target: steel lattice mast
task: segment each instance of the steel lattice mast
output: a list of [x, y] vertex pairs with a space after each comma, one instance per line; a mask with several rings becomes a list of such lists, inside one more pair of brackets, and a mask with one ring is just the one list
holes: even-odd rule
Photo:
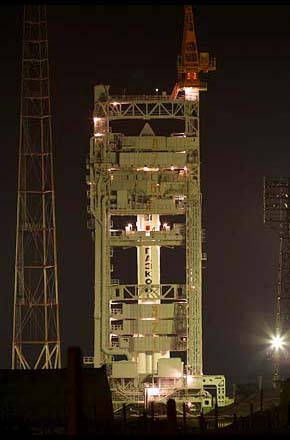
[[268, 224], [276, 233], [279, 238], [279, 252], [278, 275], [277, 293], [276, 302], [276, 329], [275, 338], [281, 339], [286, 346], [280, 347], [274, 347], [273, 354], [273, 380], [274, 384], [280, 380], [284, 373], [289, 374], [289, 361], [290, 353], [288, 348], [290, 335], [290, 254], [290, 222], [289, 224], [290, 214], [289, 195], [290, 181], [289, 177], [266, 177], [264, 180], [264, 223]]
[[21, 96], [20, 131], [19, 146], [17, 214], [14, 302], [12, 357], [12, 369], [61, 368], [60, 342], [56, 243], [55, 205], [50, 97], [46, 5], [25, 5], [24, 9], [23, 28], [23, 46]]

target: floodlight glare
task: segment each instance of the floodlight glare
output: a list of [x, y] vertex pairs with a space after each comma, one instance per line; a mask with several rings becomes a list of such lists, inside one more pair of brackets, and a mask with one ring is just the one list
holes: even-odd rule
[[273, 349], [278, 350], [282, 349], [284, 345], [284, 342], [282, 337], [280, 336], [277, 336], [273, 337], [273, 338], [271, 342], [272, 346]]

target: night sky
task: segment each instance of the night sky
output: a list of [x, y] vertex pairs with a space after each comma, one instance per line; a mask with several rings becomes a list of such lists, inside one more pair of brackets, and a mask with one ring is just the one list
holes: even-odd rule
[[[288, 176], [290, 153], [290, 6], [197, 6], [193, 9], [200, 51], [208, 51], [217, 58], [217, 71], [208, 75], [208, 92], [201, 95], [201, 143], [203, 210], [203, 223], [207, 239], [204, 250], [208, 253], [203, 286], [203, 311], [204, 373], [225, 374], [230, 382], [256, 382], [258, 374], [270, 378], [271, 364], [265, 357], [265, 339], [268, 329], [275, 327], [276, 295], [278, 256], [278, 238], [263, 222], [263, 176]], [[59, 284], [62, 348], [64, 353], [69, 345], [80, 345], [84, 355], [93, 355], [93, 250], [90, 233], [87, 229], [85, 161], [89, 151], [89, 139], [92, 133], [93, 86], [98, 83], [111, 84], [111, 93], [153, 93], [156, 87], [170, 93], [176, 81], [176, 59], [181, 47], [183, 20], [183, 5], [165, 6], [65, 6], [49, 5], [48, 10], [48, 24], [55, 163], [56, 208]], [[22, 6], [0, 7], [0, 100], [1, 165], [0, 180], [1, 228], [0, 236], [0, 368], [9, 368], [12, 333], [18, 147], [22, 37]]]

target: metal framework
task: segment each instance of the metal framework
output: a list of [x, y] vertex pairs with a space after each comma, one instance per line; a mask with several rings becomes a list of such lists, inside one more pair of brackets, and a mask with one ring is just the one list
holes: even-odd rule
[[290, 353], [287, 347], [290, 340], [290, 222], [289, 190], [290, 188], [290, 178], [286, 177], [268, 177], [264, 179], [264, 223], [268, 224], [276, 233], [279, 238], [279, 251], [278, 274], [276, 314], [276, 337], [282, 337], [284, 342], [288, 342], [283, 350], [276, 348], [273, 352], [273, 369], [274, 367], [273, 381], [276, 382], [280, 379], [282, 369], [286, 366], [287, 370], [287, 374], [289, 374], [289, 357]]
[[[209, 377], [203, 375], [202, 348], [202, 244], [199, 129], [199, 92], [206, 89], [206, 85], [197, 78], [199, 73], [215, 69], [215, 62], [205, 53], [198, 54], [191, 7], [186, 5], [182, 56], [178, 66], [178, 82], [169, 96], [165, 91], [160, 95], [110, 96], [109, 86], [97, 85], [94, 91], [94, 134], [91, 140], [89, 161], [87, 165], [90, 203], [88, 210], [91, 215], [89, 223], [95, 243], [95, 309], [94, 354], [93, 361], [95, 368], [107, 363], [115, 411], [121, 408], [123, 402], [148, 406], [150, 401], [163, 402], [170, 396], [177, 398], [178, 406], [184, 402], [190, 407], [211, 405], [206, 385], [215, 385], [217, 392], [218, 405], [225, 405], [225, 381], [223, 376]], [[174, 279], [174, 273], [163, 283], [162, 263], [167, 257], [163, 250], [171, 248], [176, 253], [183, 247], [183, 261], [175, 262], [176, 266], [185, 267], [181, 282]], [[131, 270], [126, 270], [129, 263]]]
[[57, 266], [55, 210], [55, 203], [50, 96], [46, 5], [25, 5], [24, 9], [23, 28], [23, 47], [21, 97], [20, 132], [19, 148], [16, 245], [12, 357], [12, 369], [61, 368]]

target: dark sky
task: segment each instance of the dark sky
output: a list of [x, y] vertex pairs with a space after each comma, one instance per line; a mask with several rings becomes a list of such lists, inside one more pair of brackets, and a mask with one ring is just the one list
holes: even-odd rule
[[[206, 230], [208, 261], [204, 270], [203, 309], [204, 373], [225, 374], [230, 381], [256, 381], [259, 374], [269, 378], [270, 364], [266, 359], [263, 342], [267, 328], [274, 328], [278, 257], [278, 239], [263, 223], [263, 175], [289, 176], [290, 126], [290, 6], [198, 6], [194, 10], [200, 50], [207, 50], [217, 57], [217, 71], [208, 75], [208, 92], [201, 95], [201, 139], [203, 214], [203, 225]], [[85, 167], [92, 130], [93, 86], [101, 82], [111, 85], [111, 92], [153, 92], [156, 87], [170, 92], [176, 80], [176, 59], [181, 45], [183, 18], [183, 6], [65, 6], [49, 5], [48, 21], [55, 161], [56, 205], [62, 343], [63, 351], [70, 345], [80, 345], [85, 355], [93, 355], [93, 264], [90, 234], [87, 229]], [[18, 143], [20, 97], [22, 6], [0, 6], [0, 100], [1, 165], [0, 182], [1, 224], [0, 233], [0, 368], [9, 368], [12, 330], [17, 178], [16, 174]]]

